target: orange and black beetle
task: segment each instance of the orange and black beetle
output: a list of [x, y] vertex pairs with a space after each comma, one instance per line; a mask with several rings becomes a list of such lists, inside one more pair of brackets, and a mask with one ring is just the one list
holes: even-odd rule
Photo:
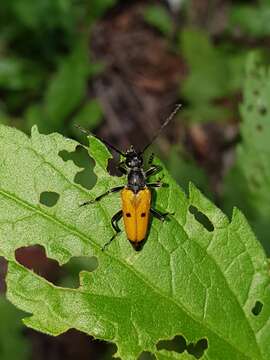
[[[159, 188], [165, 185], [159, 181], [148, 184], [147, 179], [161, 170], [160, 167], [152, 164], [153, 158], [153, 153], [151, 156], [148, 163], [150, 167], [145, 171], [143, 169], [143, 154], [146, 150], [158, 136], [163, 128], [167, 125], [181, 107], [181, 105], [177, 105], [175, 109], [162, 125], [149, 144], [147, 144], [143, 150], [138, 152], [132, 146], [124, 153], [119, 150], [112, 145], [102, 139], [104, 143], [124, 157], [126, 159], [118, 164], [118, 168], [123, 174], [127, 175], [127, 185], [119, 186], [110, 189], [96, 198], [92, 200], [83, 203], [79, 206], [85, 206], [101, 200], [105, 196], [111, 193], [121, 191], [122, 207], [112, 218], [111, 223], [115, 233], [111, 239], [102, 247], [103, 251], [121, 231], [118, 225], [119, 220], [123, 217], [124, 221], [125, 231], [128, 239], [136, 251], [140, 250], [143, 243], [147, 235], [150, 213], [160, 221], [164, 221], [168, 213], [161, 213], [151, 207], [151, 192], [149, 188]], [[78, 125], [75, 125], [82, 131], [88, 134], [90, 133]]]

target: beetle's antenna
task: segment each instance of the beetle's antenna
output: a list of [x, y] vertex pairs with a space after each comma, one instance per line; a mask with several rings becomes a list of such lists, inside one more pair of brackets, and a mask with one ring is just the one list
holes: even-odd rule
[[92, 133], [81, 126], [77, 124], [74, 125], [74, 126], [87, 135], [93, 136], [98, 139], [100, 140], [109, 147], [124, 157], [126, 157], [126, 154], [125, 154], [121, 151], [105, 140], [93, 134]]
[[153, 137], [151, 141], [146, 145], [141, 153], [141, 154], [145, 152], [145, 151], [156, 139], [160, 134], [162, 131], [174, 117], [180, 109], [182, 106], [182, 104], [177, 104], [175, 108], [164, 122]]

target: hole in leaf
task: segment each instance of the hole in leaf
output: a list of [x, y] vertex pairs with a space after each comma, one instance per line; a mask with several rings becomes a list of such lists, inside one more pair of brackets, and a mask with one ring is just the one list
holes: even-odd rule
[[61, 268], [61, 274], [60, 283], [59, 281], [57, 285], [59, 285], [70, 288], [78, 288], [80, 284], [79, 283], [79, 273], [82, 271], [86, 271], [91, 272], [95, 271], [98, 267], [98, 261], [96, 257], [94, 256], [90, 257], [83, 256], [79, 257], [74, 257], [70, 259], [68, 263], [64, 264]]
[[252, 309], [252, 313], [256, 316], [258, 316], [261, 312], [263, 307], [263, 303], [259, 301], [256, 301], [256, 302], [253, 308]]
[[60, 196], [59, 194], [55, 192], [45, 191], [40, 194], [40, 203], [48, 207], [52, 207], [55, 206]]
[[60, 267], [57, 261], [52, 259], [47, 258], [44, 247], [37, 245], [33, 245], [35, 246], [22, 247], [16, 250], [15, 255], [16, 260], [22, 265], [29, 269], [33, 270], [36, 274], [55, 284], [58, 280], [60, 276]]
[[261, 106], [259, 109], [260, 114], [262, 115], [266, 115], [267, 113], [267, 108], [265, 106]]
[[203, 338], [199, 340], [198, 340], [196, 344], [192, 343], [187, 344], [186, 340], [183, 336], [179, 335], [178, 335], [173, 338], [174, 339], [168, 340], [162, 340], [157, 343], [157, 350], [162, 350], [173, 351], [178, 353], [182, 353], [186, 351], [193, 356], [198, 359], [202, 357], [205, 351], [208, 347], [208, 343], [207, 339]]
[[94, 168], [94, 161], [89, 155], [87, 150], [79, 144], [74, 152], [69, 152], [65, 150], [59, 152], [59, 156], [65, 161], [69, 161], [70, 160], [74, 162], [74, 164], [83, 169], [76, 174], [74, 178], [74, 182], [80, 185], [89, 190], [96, 184], [97, 178], [93, 170]]
[[47, 257], [43, 246], [36, 245], [34, 246], [22, 247], [16, 250], [15, 255], [16, 259], [19, 263], [27, 268], [32, 270], [38, 275], [44, 278], [52, 283], [57, 286], [61, 285], [70, 288], [78, 288], [79, 284], [79, 273], [83, 270], [91, 272], [97, 269], [98, 265], [98, 261], [96, 257], [74, 257], [66, 264], [60, 267], [56, 260]]
[[[38, 357], [35, 356], [35, 359], [39, 359], [58, 360], [62, 359], [69, 360], [87, 360], [94, 359], [99, 360], [103, 359], [112, 360], [117, 360], [112, 356], [117, 352], [117, 348], [115, 344], [96, 339], [78, 330], [70, 329], [56, 337], [54, 337], [43, 334], [42, 335], [37, 332], [30, 333], [31, 338], [37, 349], [47, 348], [42, 351], [42, 356]], [[27, 329], [27, 333], [32, 331]]]
[[157, 350], [163, 350], [174, 351], [179, 353], [183, 353], [186, 349], [187, 347], [186, 340], [183, 336], [179, 335], [178, 335], [173, 338], [174, 339], [168, 340], [162, 340], [157, 343]]
[[189, 208], [189, 212], [194, 215], [195, 219], [204, 226], [205, 229], [210, 232], [214, 231], [214, 226], [213, 224], [207, 216], [200, 211], [194, 206], [191, 205]]
[[156, 360], [156, 358], [155, 354], [154, 354], [150, 352], [145, 351], [141, 353], [137, 360]]
[[116, 157], [110, 158], [108, 161], [107, 169], [108, 173], [112, 176], [116, 176], [119, 177], [123, 176], [122, 172], [118, 169], [119, 162], [119, 158], [117, 155]]
[[202, 357], [204, 353], [204, 351], [208, 348], [208, 344], [207, 339], [203, 338], [204, 339], [200, 339], [196, 344], [190, 343], [187, 347], [187, 352], [192, 355], [196, 358], [198, 359]]

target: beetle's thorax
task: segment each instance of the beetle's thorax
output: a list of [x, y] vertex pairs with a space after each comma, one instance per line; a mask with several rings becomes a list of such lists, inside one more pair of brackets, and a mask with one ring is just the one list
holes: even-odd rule
[[133, 191], [135, 193], [136, 193], [140, 190], [144, 189], [146, 185], [144, 172], [142, 168], [132, 168], [128, 173], [128, 182], [127, 187]]
[[142, 167], [143, 167], [143, 160], [142, 155], [141, 153], [136, 151], [132, 145], [131, 145], [129, 149], [126, 152], [126, 157], [125, 164], [128, 170], [128, 182], [127, 187], [135, 193], [136, 193], [140, 190], [144, 189], [146, 184], [145, 180], [145, 174]]

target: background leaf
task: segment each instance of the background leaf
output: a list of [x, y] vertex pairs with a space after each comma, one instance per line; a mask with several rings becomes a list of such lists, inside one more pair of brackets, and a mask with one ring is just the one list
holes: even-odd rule
[[149, 6], [145, 9], [144, 14], [144, 18], [147, 23], [151, 25], [157, 29], [162, 33], [167, 36], [168, 36], [172, 35], [173, 31], [173, 22], [171, 17], [168, 12], [163, 6], [153, 5], [154, 6]]
[[181, 92], [184, 97], [190, 104], [190, 109], [186, 113], [190, 119], [198, 121], [224, 119], [230, 116], [230, 111], [223, 106], [219, 105], [215, 101], [239, 90], [243, 80], [245, 55], [241, 54], [241, 52], [230, 49], [225, 46], [221, 47], [214, 46], [207, 34], [200, 30], [191, 29], [187, 29], [181, 32], [180, 39], [180, 43], [181, 51], [188, 65], [189, 75], [184, 81], [181, 87]]
[[30, 347], [28, 341], [24, 338], [22, 334], [23, 326], [21, 320], [24, 314], [20, 311], [13, 307], [4, 297], [5, 296], [0, 296], [0, 355], [1, 360], [8, 360], [12, 359], [21, 360], [25, 360], [29, 359]]
[[270, 78], [269, 71], [262, 66], [258, 54], [254, 53], [248, 59], [246, 71], [246, 79], [244, 89], [244, 99], [241, 108], [242, 121], [241, 128], [241, 133], [242, 141], [237, 150], [237, 159], [234, 167], [226, 179], [225, 188], [225, 208], [229, 212], [234, 205], [239, 206], [246, 215], [261, 241], [270, 254], [270, 243], [268, 234], [270, 230], [269, 218], [270, 206], [270, 197], [269, 193], [270, 183], [270, 146], [269, 142], [270, 134]]
[[97, 100], [91, 100], [86, 103], [75, 116], [71, 125], [73, 127], [73, 131], [76, 130], [76, 132], [77, 136], [81, 135], [81, 130], [79, 135], [79, 130], [74, 127], [75, 124], [78, 124], [89, 130], [95, 129], [100, 124], [102, 120], [103, 114], [101, 107], [101, 106]]
[[182, 148], [176, 147], [172, 147], [170, 152], [169, 157], [166, 162], [168, 170], [176, 182], [187, 192], [188, 192], [189, 185], [190, 181], [196, 185], [200, 189], [209, 196], [211, 196], [209, 189], [209, 180], [204, 170], [197, 164], [195, 162], [191, 155], [185, 152]]
[[[193, 186], [190, 186], [188, 199], [164, 169], [164, 180], [169, 186], [159, 191], [154, 202], [156, 208], [174, 213], [167, 222], [163, 223], [153, 220], [148, 240], [140, 253], [134, 252], [123, 232], [104, 253], [100, 248], [113, 234], [110, 222], [111, 215], [120, 208], [119, 197], [113, 196], [92, 206], [79, 208], [79, 204], [117, 184], [124, 183], [126, 179], [109, 176], [106, 169], [110, 154], [101, 142], [94, 138], [90, 139], [90, 152], [96, 163], [95, 170], [99, 181], [90, 192], [74, 182], [74, 177], [79, 169], [73, 162], [63, 160], [59, 155], [60, 151], [74, 152], [77, 143], [58, 134], [42, 135], [34, 127], [31, 138], [14, 129], [0, 126], [0, 216], [1, 220], [0, 235], [1, 241], [0, 252], [9, 262], [7, 279], [8, 297], [14, 304], [32, 315], [24, 320], [27, 326], [52, 335], [58, 335], [71, 327], [117, 344], [118, 350], [116, 355], [126, 360], [133, 360], [143, 351], [149, 351], [164, 359], [168, 353], [156, 349], [157, 341], [171, 339], [178, 334], [182, 334], [187, 343], [196, 343], [201, 339], [207, 339], [208, 347], [201, 359], [218, 359], [221, 353], [227, 359], [269, 359], [270, 353], [270, 306], [269, 267], [264, 252], [252, 233], [244, 217], [238, 210], [234, 210], [231, 221]], [[98, 268], [93, 272], [84, 271], [80, 273], [80, 287], [76, 289], [57, 287], [16, 262], [14, 255], [15, 248], [37, 244], [44, 246], [48, 257], [55, 259], [62, 265], [75, 256], [96, 256], [98, 261]], [[50, 208], [40, 203], [40, 195], [47, 190], [60, 194], [57, 204]], [[257, 300], [263, 304], [260, 314], [254, 315], [252, 311]], [[210, 230], [201, 223], [202, 216], [213, 226]], [[181, 358], [191, 358], [186, 351]]]
[[53, 126], [57, 128], [61, 127], [62, 123], [71, 112], [75, 110], [78, 105], [84, 100], [89, 72], [89, 61], [87, 43], [81, 42], [76, 47], [71, 55], [63, 61], [53, 79], [52, 79], [45, 95], [45, 110], [48, 118], [48, 122]]
[[270, 34], [270, 5], [268, 1], [261, 1], [261, 4], [259, 6], [245, 5], [241, 5], [237, 4], [232, 7], [230, 15], [230, 27], [239, 28], [245, 33], [255, 37], [261, 37], [266, 36]]

